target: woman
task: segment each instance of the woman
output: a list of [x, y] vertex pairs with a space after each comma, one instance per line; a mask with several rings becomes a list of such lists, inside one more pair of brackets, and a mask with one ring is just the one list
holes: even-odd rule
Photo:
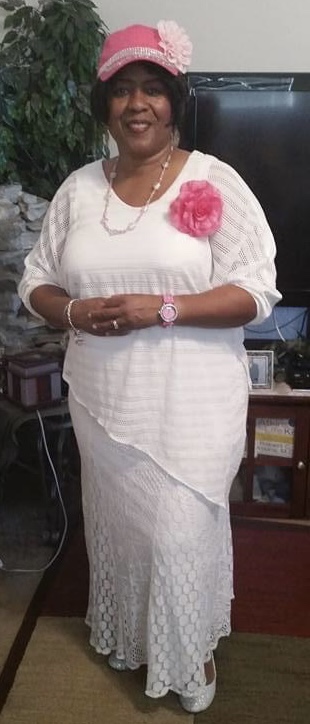
[[90, 584], [87, 622], [91, 628], [91, 644], [101, 654], [109, 654], [109, 665], [120, 670], [147, 664], [146, 695], [163, 697], [169, 689], [179, 694], [182, 706], [189, 712], [204, 711], [214, 698], [216, 681], [213, 653], [220, 637], [230, 633], [230, 604], [233, 596], [231, 536], [228, 505], [229, 490], [240, 463], [244, 447], [249, 380], [242, 326], [265, 319], [280, 296], [275, 287], [274, 240], [256, 198], [234, 170], [214, 157], [179, 150], [174, 143], [187, 101], [185, 71], [190, 61], [191, 43], [177, 23], [161, 21], [156, 28], [133, 25], [110, 35], [103, 46], [92, 102], [94, 114], [106, 123], [120, 153], [114, 160], [92, 162], [69, 176], [50, 205], [39, 242], [28, 257], [19, 292], [26, 306], [53, 326], [70, 328], [70, 338], [63, 372], [69, 387], [69, 406], [81, 455], [83, 508], [90, 569]]

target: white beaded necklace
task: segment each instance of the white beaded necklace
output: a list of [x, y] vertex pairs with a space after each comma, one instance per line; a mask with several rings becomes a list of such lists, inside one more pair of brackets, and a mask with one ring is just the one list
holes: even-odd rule
[[165, 162], [161, 163], [161, 172], [158, 181], [154, 184], [152, 186], [151, 192], [145, 204], [139, 211], [136, 217], [132, 222], [128, 223], [126, 227], [122, 229], [114, 228], [110, 227], [108, 219], [108, 213], [112, 190], [112, 184], [117, 175], [117, 171], [118, 159], [116, 159], [114, 166], [110, 174], [109, 186], [106, 195], [103, 216], [101, 222], [103, 226], [110, 236], [124, 234], [135, 229], [140, 220], [147, 211], [156, 191], [160, 190], [164, 175], [170, 164], [174, 148], [172, 145]]

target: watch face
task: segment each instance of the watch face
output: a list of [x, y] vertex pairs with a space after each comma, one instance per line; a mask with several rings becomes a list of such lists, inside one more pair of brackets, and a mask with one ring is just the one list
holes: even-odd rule
[[161, 308], [160, 311], [160, 315], [163, 321], [168, 324], [171, 324], [176, 320], [177, 316], [177, 310], [174, 304], [172, 303], [164, 303]]
[[172, 322], [170, 321], [174, 321], [176, 314], [175, 306], [170, 303], [166, 303], [163, 312], [165, 321]]

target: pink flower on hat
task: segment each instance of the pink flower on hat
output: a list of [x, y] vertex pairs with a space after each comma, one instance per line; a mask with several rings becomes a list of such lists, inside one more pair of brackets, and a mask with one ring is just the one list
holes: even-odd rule
[[175, 21], [162, 21], [157, 24], [157, 28], [160, 38], [159, 45], [163, 50], [166, 57], [180, 72], [185, 73], [187, 67], [191, 64], [192, 44], [183, 28], [179, 26]]
[[204, 180], [195, 180], [186, 182], [181, 185], [180, 192], [177, 198], [170, 204], [169, 213], [169, 218], [172, 224], [180, 231], [188, 234], [193, 237], [199, 237], [208, 236], [216, 232], [219, 228], [221, 223], [223, 203], [219, 191], [211, 184]]

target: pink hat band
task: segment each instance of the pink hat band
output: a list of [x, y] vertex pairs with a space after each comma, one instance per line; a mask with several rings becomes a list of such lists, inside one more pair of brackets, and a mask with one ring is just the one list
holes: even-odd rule
[[113, 33], [105, 39], [98, 67], [98, 78], [104, 82], [128, 64], [139, 61], [146, 61], [151, 62], [164, 68], [174, 76], [185, 72], [191, 61], [192, 44], [184, 30], [173, 21], [160, 21], [156, 28], [140, 25], [133, 25]]

